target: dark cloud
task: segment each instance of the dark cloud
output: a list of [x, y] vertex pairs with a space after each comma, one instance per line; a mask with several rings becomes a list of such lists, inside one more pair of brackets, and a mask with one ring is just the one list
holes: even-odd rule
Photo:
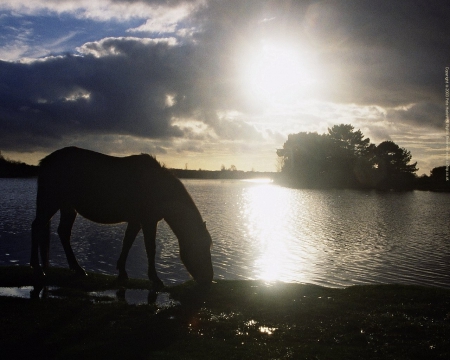
[[387, 112], [387, 120], [393, 122], [405, 123], [409, 123], [412, 125], [423, 125], [425, 124], [431, 127], [438, 128], [443, 128], [443, 115], [445, 112], [445, 108], [443, 104], [442, 105], [438, 104], [425, 102], [423, 102], [400, 108], [392, 109]]
[[450, 25], [448, 21], [450, 14], [450, 7], [442, 2], [408, 1], [389, 2], [385, 1], [351, 1], [342, 3], [341, 11], [346, 13], [347, 37], [331, 55], [327, 62], [332, 69], [344, 70], [341, 76], [337, 75], [343, 86], [332, 95], [338, 101], [346, 101], [387, 106], [393, 106], [422, 101], [431, 101], [436, 103], [441, 101], [443, 88], [443, 70], [450, 59], [450, 40], [448, 36]]
[[[199, 101], [203, 100], [204, 106], [208, 106], [208, 96], [204, 97], [197, 93], [194, 97], [189, 89], [198, 87], [196, 78], [198, 66], [188, 63], [193, 51], [186, 46], [171, 46], [167, 42], [145, 43], [137, 39], [110, 39], [99, 44], [88, 44], [85, 49], [100, 51], [99, 47], [111, 54], [99, 57], [91, 55], [81, 56], [67, 55], [26, 64], [0, 62], [1, 85], [0, 90], [0, 126], [2, 137], [23, 136], [48, 137], [52, 138], [85, 133], [103, 133], [126, 134], [151, 138], [179, 137], [184, 135], [178, 127], [171, 124], [172, 117], [182, 114], [187, 117], [191, 111], [199, 106]], [[14, 145], [2, 138], [3, 146]], [[173, 99], [168, 102], [168, 96]]]

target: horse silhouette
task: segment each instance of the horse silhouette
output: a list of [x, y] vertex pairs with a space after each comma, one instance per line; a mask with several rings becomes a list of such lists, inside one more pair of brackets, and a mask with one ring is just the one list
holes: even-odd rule
[[[192, 277], [200, 284], [209, 285], [213, 277], [213, 271], [210, 251], [212, 240], [200, 213], [183, 184], [152, 156], [144, 154], [119, 158], [76, 147], [68, 147], [56, 151], [41, 160], [39, 170], [36, 209], [36, 217], [32, 224], [31, 265], [37, 278], [42, 278], [49, 264], [50, 222], [55, 212], [60, 211], [60, 222], [57, 231], [64, 249], [70, 268], [80, 275], [87, 275], [77, 261], [70, 244], [71, 232], [77, 213], [94, 222], [108, 224], [128, 222], [118, 263], [119, 279], [128, 278], [125, 268], [126, 260], [130, 249], [138, 233], [142, 228], [148, 260], [148, 277], [153, 283], [153, 288], [160, 288], [164, 286], [155, 269], [155, 243], [157, 224], [160, 220], [164, 219], [178, 238], [181, 260]], [[39, 251], [41, 256], [42, 268], [39, 262]]]

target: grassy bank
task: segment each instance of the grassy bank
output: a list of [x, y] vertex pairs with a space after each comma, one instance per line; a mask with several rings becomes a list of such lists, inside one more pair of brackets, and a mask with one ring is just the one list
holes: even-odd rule
[[[57, 286], [49, 293], [57, 296], [31, 300], [22, 298], [0, 297], [0, 346], [2, 358], [93, 359], [283, 359], [450, 359], [450, 291], [444, 289], [394, 285], [358, 286], [342, 289], [332, 289], [309, 285], [289, 284], [266, 284], [255, 281], [217, 281], [207, 294], [199, 293], [192, 282], [166, 289], [180, 304], [161, 308], [154, 304], [134, 306], [122, 301], [99, 302], [88, 295], [90, 291], [124, 288], [147, 288], [148, 282], [141, 280], [132, 280], [119, 284], [114, 277], [92, 274], [86, 279], [78, 279], [65, 269], [53, 269], [48, 275], [48, 285]], [[23, 267], [0, 267], [0, 286], [23, 286], [31, 284], [30, 269]]]

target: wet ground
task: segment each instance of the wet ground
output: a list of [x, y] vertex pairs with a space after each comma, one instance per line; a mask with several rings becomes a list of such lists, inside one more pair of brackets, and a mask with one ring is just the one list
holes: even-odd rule
[[359, 286], [342, 289], [327, 288], [313, 285], [255, 281], [219, 281], [213, 283], [209, 292], [200, 292], [193, 282], [166, 288], [152, 299], [148, 281], [130, 279], [119, 287], [115, 277], [94, 274], [82, 279], [72, 276], [69, 270], [53, 269], [48, 274], [47, 288], [30, 300], [30, 269], [19, 267], [0, 268], [0, 284], [5, 294], [0, 296], [0, 347], [5, 358], [62, 359], [216, 359], [427, 359], [450, 359], [450, 291], [442, 288], [394, 285]]

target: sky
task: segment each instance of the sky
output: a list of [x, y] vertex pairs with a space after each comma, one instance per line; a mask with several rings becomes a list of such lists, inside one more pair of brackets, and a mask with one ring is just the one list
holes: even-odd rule
[[281, 1], [221, 0], [0, 0], [0, 149], [5, 157], [34, 164], [52, 151], [67, 146], [78, 146], [118, 156], [140, 153], [151, 153], [168, 167], [216, 170], [233, 165], [239, 170], [275, 171], [279, 165], [275, 149], [282, 147], [289, 134], [303, 131], [324, 133], [335, 124], [351, 124], [375, 144], [389, 139], [410, 151], [419, 168], [418, 174], [428, 174], [433, 167], [445, 165], [449, 152], [445, 139], [445, 67], [450, 66], [450, 3], [445, 1], [389, 0]]

